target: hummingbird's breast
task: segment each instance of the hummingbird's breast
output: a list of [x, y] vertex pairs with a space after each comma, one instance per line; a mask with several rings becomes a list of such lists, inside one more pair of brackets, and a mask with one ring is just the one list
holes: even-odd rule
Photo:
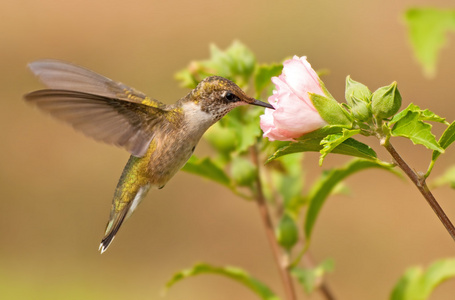
[[181, 122], [171, 122], [165, 125], [156, 132], [147, 152], [146, 156], [149, 160], [148, 167], [148, 175], [150, 182], [153, 186], [162, 187], [174, 176], [176, 172], [180, 170], [192, 155], [196, 146], [204, 133], [214, 122], [212, 116], [200, 110], [198, 105], [193, 103], [189, 103], [182, 106], [183, 115]]

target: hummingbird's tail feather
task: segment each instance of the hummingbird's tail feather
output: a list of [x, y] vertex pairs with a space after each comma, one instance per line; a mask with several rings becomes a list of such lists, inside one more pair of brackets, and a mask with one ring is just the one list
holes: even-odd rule
[[108, 222], [106, 230], [105, 235], [100, 244], [99, 249], [101, 252], [101, 254], [105, 252], [114, 239], [116, 235], [127, 215], [129, 209], [126, 209], [121, 211], [118, 215], [113, 218]]
[[134, 198], [130, 200], [119, 210], [117, 209], [116, 200], [119, 200], [114, 197], [114, 202], [111, 213], [111, 216], [106, 228], [105, 234], [100, 244], [99, 249], [101, 252], [101, 254], [106, 251], [109, 246], [112, 242], [118, 231], [125, 220], [128, 219], [148, 192], [151, 185], [147, 184], [138, 188], [137, 193], [134, 194]]

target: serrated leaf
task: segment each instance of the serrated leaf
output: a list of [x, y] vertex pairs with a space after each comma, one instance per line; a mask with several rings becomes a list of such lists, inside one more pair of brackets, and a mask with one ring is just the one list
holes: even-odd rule
[[230, 180], [224, 171], [220, 168], [209, 158], [204, 158], [200, 159], [193, 155], [188, 161], [182, 169], [184, 171], [201, 176], [219, 183], [225, 186], [230, 187]]
[[423, 145], [429, 149], [434, 150], [441, 152], [445, 152], [444, 151], [436, 140], [435, 136], [431, 132], [431, 125], [420, 120], [420, 115], [418, 112], [408, 111], [405, 116], [404, 116], [397, 121], [393, 127], [391, 132], [392, 136], [399, 136], [408, 138], [415, 144], [419, 144]]
[[198, 275], [205, 274], [214, 274], [223, 276], [234, 280], [242, 284], [248, 288], [252, 291], [263, 300], [279, 300], [280, 298], [273, 293], [267, 286], [258, 280], [253, 277], [245, 271], [239, 268], [233, 267], [218, 267], [214, 266], [204, 263], [199, 263], [191, 268], [177, 272], [166, 284], [166, 290], [173, 286], [176, 283], [184, 279]]
[[319, 161], [319, 165], [322, 165], [324, 158], [338, 146], [346, 140], [351, 137], [361, 132], [360, 131], [359, 129], [355, 130], [342, 129], [342, 133], [332, 134], [327, 136], [321, 140], [321, 146], [324, 146], [323, 147], [320, 151], [321, 155]]
[[[455, 140], [455, 121], [449, 125], [443, 133], [440, 139], [439, 140], [439, 144], [444, 150], [448, 148]], [[432, 159], [433, 163], [438, 158], [441, 153], [442, 152], [437, 151], [433, 151]]]
[[405, 21], [408, 27], [408, 33], [416, 58], [423, 68], [425, 74], [430, 77], [435, 75], [435, 73], [438, 55], [443, 46], [447, 43], [446, 38], [448, 31], [455, 31], [455, 10], [451, 9], [425, 8], [413, 8], [406, 11], [405, 16]]
[[448, 124], [445, 119], [437, 115], [431, 111], [427, 109], [423, 110], [418, 106], [412, 103], [410, 104], [409, 104], [407, 108], [398, 113], [389, 121], [389, 125], [391, 126], [406, 116], [409, 111], [417, 113], [419, 114], [418, 120], [423, 121], [432, 121], [441, 123], [446, 124]]
[[455, 259], [443, 259], [432, 264], [426, 271], [421, 267], [413, 267], [407, 270], [405, 274], [400, 279], [391, 293], [390, 300], [424, 300], [428, 299], [435, 288], [444, 281], [455, 277]]
[[291, 275], [296, 278], [303, 288], [306, 293], [310, 294], [317, 288], [321, 281], [323, 276], [328, 272], [332, 272], [334, 268], [334, 263], [332, 259], [327, 259], [320, 264], [314, 268], [303, 268], [295, 267], [291, 269]]
[[308, 207], [304, 223], [304, 230], [307, 241], [311, 239], [314, 226], [320, 211], [327, 198], [331, 193], [334, 188], [339, 183], [347, 177], [360, 171], [371, 168], [377, 168], [391, 171], [392, 166], [377, 162], [368, 160], [354, 159], [342, 168], [333, 169], [329, 171], [316, 181], [308, 195]]
[[255, 71], [254, 78], [254, 84], [256, 93], [256, 97], [258, 97], [264, 89], [268, 87], [268, 86], [273, 83], [271, 82], [271, 78], [275, 76], [279, 76], [281, 73], [283, 68], [283, 64], [273, 63], [271, 64], [266, 64], [258, 65]]

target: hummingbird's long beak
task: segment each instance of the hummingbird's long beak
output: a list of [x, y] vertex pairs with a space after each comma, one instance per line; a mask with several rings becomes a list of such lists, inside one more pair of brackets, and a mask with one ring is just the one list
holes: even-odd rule
[[259, 106], [268, 108], [273, 109], [275, 109], [271, 104], [267, 103], [254, 99], [254, 101], [248, 104]]

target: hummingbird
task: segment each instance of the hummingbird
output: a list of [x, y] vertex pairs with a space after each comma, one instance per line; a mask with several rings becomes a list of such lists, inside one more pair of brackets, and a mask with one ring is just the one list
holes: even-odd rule
[[168, 105], [147, 96], [143, 93], [120, 82], [114, 81], [97, 73], [74, 64], [56, 60], [40, 60], [28, 64], [29, 68], [47, 88], [29, 93], [24, 96], [25, 100], [54, 117], [71, 125], [75, 129], [96, 140], [121, 147], [127, 150], [131, 155], [121, 175], [114, 193], [109, 219], [99, 249], [103, 253], [109, 247], [124, 221], [130, 217], [151, 188], [161, 189], [184, 165], [194, 152], [196, 146], [206, 130], [237, 106], [249, 104], [274, 109], [271, 105], [248, 96], [233, 82], [220, 76], [210, 76], [201, 81], [196, 88], [175, 103]]

